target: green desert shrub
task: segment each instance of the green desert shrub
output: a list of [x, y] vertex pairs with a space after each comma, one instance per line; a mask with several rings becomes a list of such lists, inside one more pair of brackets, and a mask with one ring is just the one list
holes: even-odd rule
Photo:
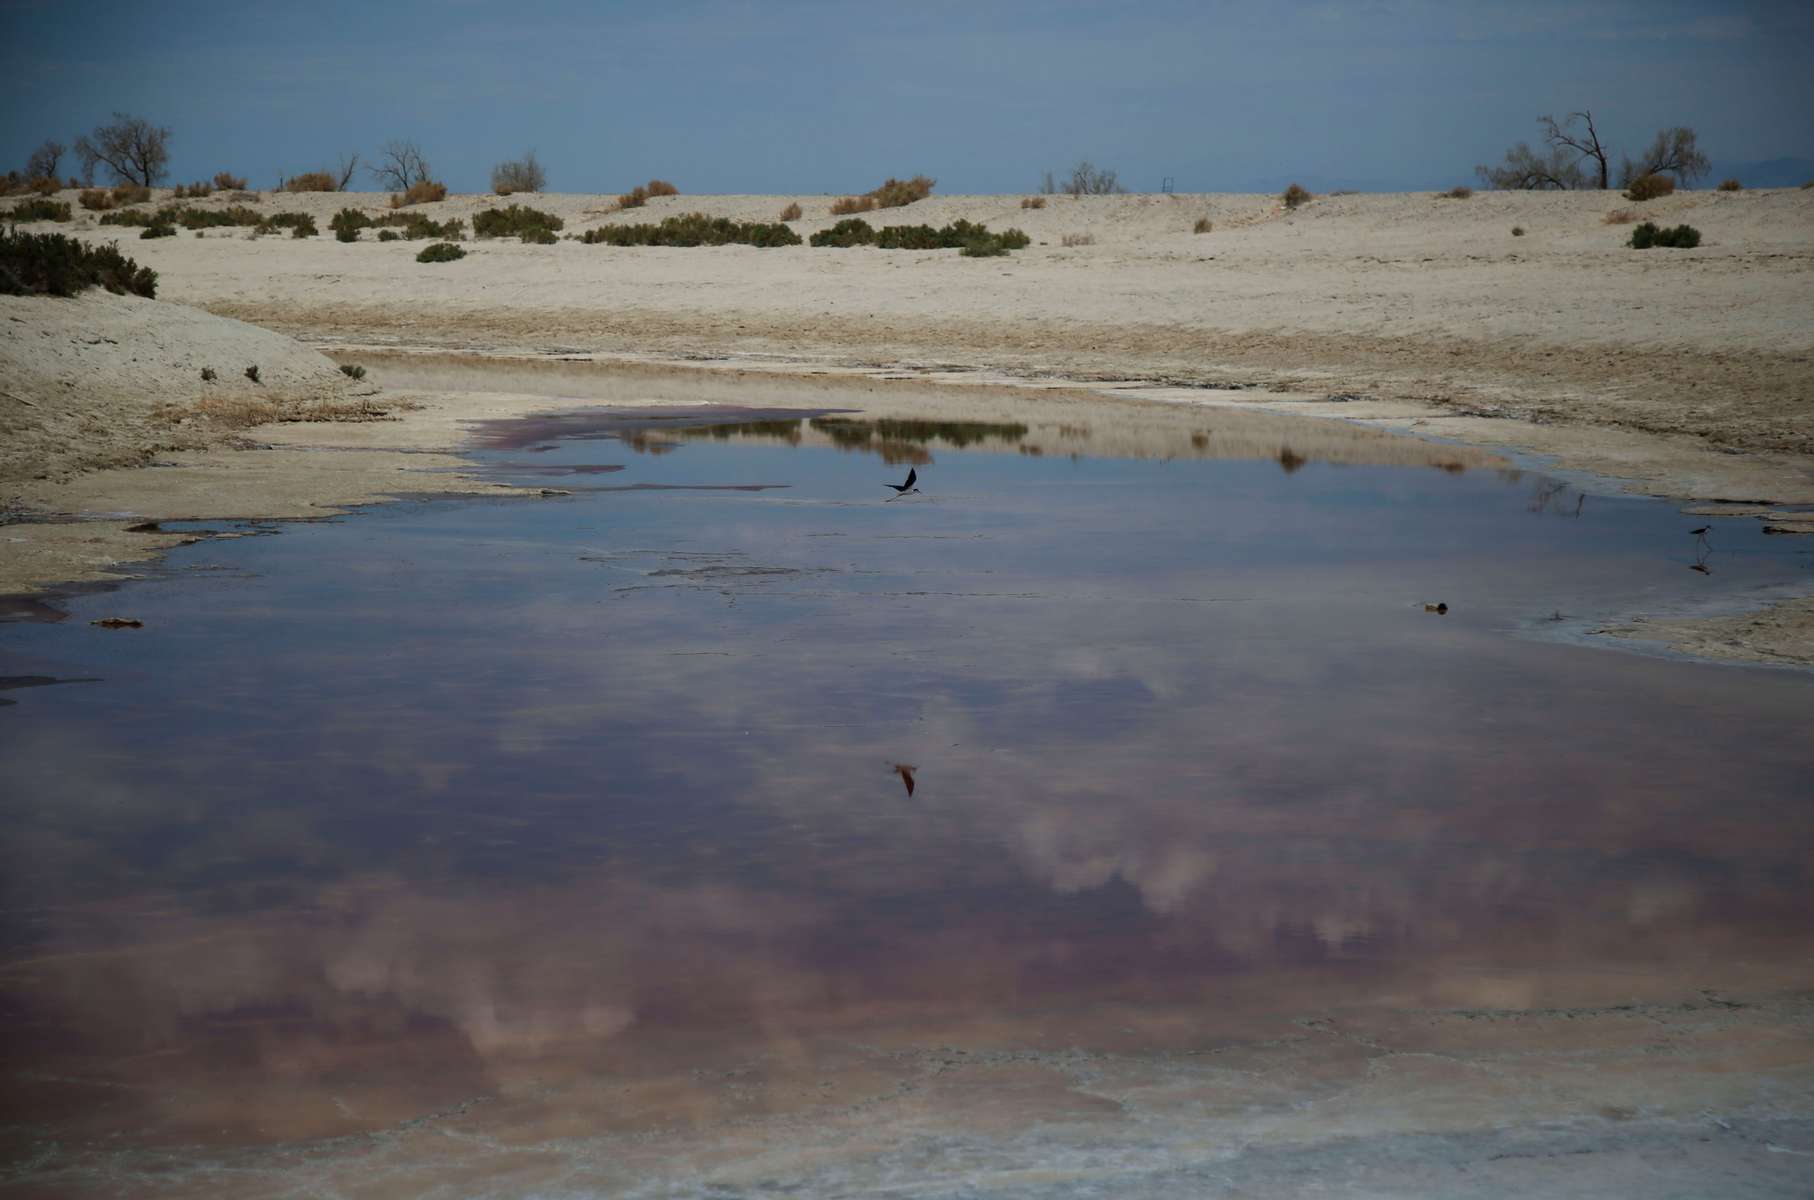
[[1520, 226], [1514, 226], [1511, 230], [1511, 236], [1516, 237], [1521, 237], [1525, 236], [1525, 229]]
[[1008, 247], [1003, 244], [999, 239], [989, 238], [974, 241], [965, 245], [959, 253], [964, 257], [987, 257], [1004, 256], [1009, 253]]
[[169, 237], [173, 237], [176, 232], [174, 224], [166, 223], [155, 223], [143, 229], [139, 236], [141, 240]]
[[42, 198], [35, 198], [16, 205], [2, 216], [8, 219], [19, 222], [42, 221], [64, 222], [71, 219], [72, 214], [70, 205], [65, 202], [57, 202]]
[[966, 248], [975, 243], [989, 241], [997, 242], [1009, 250], [1024, 248], [1029, 242], [1027, 235], [1017, 229], [1010, 229], [994, 235], [985, 226], [960, 219], [938, 229], [923, 225], [885, 227], [877, 232], [875, 244], [881, 249], [937, 249]]
[[377, 237], [380, 242], [389, 242], [401, 240], [401, 235], [393, 229], [383, 229], [378, 233]]
[[903, 207], [929, 196], [935, 185], [935, 180], [922, 174], [907, 180], [900, 180], [891, 177], [868, 194], [879, 208]]
[[564, 228], [564, 221], [554, 214], [524, 206], [513, 204], [502, 209], [489, 209], [475, 214], [472, 221], [474, 236], [480, 238], [515, 236], [529, 241], [537, 233], [545, 232], [550, 235]]
[[455, 261], [466, 256], [466, 251], [460, 246], [446, 242], [436, 242], [426, 247], [417, 254], [416, 261], [423, 263], [439, 263]]
[[366, 374], [366, 370], [363, 366], [351, 364], [340, 364], [339, 369], [343, 375], [355, 380], [363, 380]]
[[1313, 195], [1306, 189], [1294, 182], [1281, 194], [1281, 201], [1286, 209], [1292, 210], [1313, 199]]
[[127, 227], [143, 227], [162, 222], [163, 218], [161, 213], [142, 209], [123, 209], [106, 213], [98, 219], [100, 224]]
[[553, 230], [545, 228], [535, 228], [527, 231], [520, 235], [519, 239], [522, 244], [553, 245], [560, 240]]
[[618, 246], [664, 246], [687, 247], [746, 244], [762, 248], [799, 245], [803, 240], [783, 223], [740, 222], [696, 212], [664, 219], [658, 224], [646, 224], [602, 226], [586, 232], [580, 240], [588, 244], [604, 244]]
[[113, 293], [155, 297], [157, 273], [122, 256], [115, 245], [93, 246], [63, 234], [36, 234], [0, 231], [0, 293], [19, 295], [43, 294], [70, 297], [89, 287], [100, 286]]
[[195, 230], [218, 227], [246, 227], [259, 225], [261, 215], [249, 208], [237, 205], [221, 210], [207, 210], [186, 206], [162, 209], [156, 216], [173, 220], [187, 229]]
[[1743, 184], [1736, 178], [1727, 178], [1717, 185], [1716, 190], [1724, 192], [1737, 192], [1743, 190]]
[[1632, 181], [1624, 194], [1626, 199], [1635, 202], [1642, 202], [1671, 195], [1676, 187], [1674, 180], [1668, 176], [1657, 174], [1647, 174]]
[[291, 236], [298, 239], [317, 235], [319, 231], [312, 215], [301, 213], [276, 213], [260, 219], [254, 228], [259, 235], [272, 233], [279, 229], [288, 228], [291, 232]]
[[464, 220], [455, 217], [438, 223], [420, 213], [391, 212], [375, 219], [374, 225], [387, 229], [400, 229], [402, 237], [408, 240], [434, 239], [455, 241], [464, 239]]
[[877, 233], [867, 222], [857, 218], [847, 218], [836, 223], [831, 228], [814, 233], [809, 240], [813, 247], [837, 247], [844, 248], [862, 245], [874, 245]]
[[338, 240], [344, 242], [356, 241], [360, 230], [371, 227], [374, 223], [373, 218], [359, 210], [349, 207], [344, 207], [336, 213], [329, 223]]
[[1655, 247], [1678, 248], [1694, 248], [1700, 244], [1701, 234], [1697, 229], [1685, 224], [1670, 228], [1659, 228], [1654, 222], [1643, 222], [1633, 228], [1628, 245], [1632, 248], [1645, 249]]

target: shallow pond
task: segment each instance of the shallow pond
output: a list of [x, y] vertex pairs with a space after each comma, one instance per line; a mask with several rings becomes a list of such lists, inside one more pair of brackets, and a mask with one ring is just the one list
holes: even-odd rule
[[[151, 579], [59, 602], [69, 619], [0, 625], [5, 842], [6, 1158], [53, 1172], [145, 1146], [260, 1147], [397, 1127], [501, 1092], [586, 1087], [589, 1127], [630, 1130], [810, 1104], [831, 1044], [915, 1046], [922, 1031], [987, 1028], [1000, 1046], [1152, 1048], [1235, 1037], [1260, 1016], [1373, 1005], [1521, 1009], [1806, 981], [1814, 853], [1808, 674], [1712, 665], [1582, 645], [1568, 636], [1606, 615], [1806, 580], [1810, 553], [1747, 523], [1721, 522], [1705, 542], [1670, 504], [1589, 494], [1529, 471], [1328, 463], [1306, 453], [1217, 457], [1214, 430], [1133, 457], [1081, 425], [1041, 440], [1013, 421], [958, 423], [844, 414], [662, 411], [498, 425], [475, 455], [501, 478], [554, 493], [515, 501], [416, 500], [177, 550]], [[790, 1054], [812, 1063], [789, 1100], [761, 1081], [708, 1101], [685, 1081]], [[138, 630], [91, 626], [111, 614], [143, 620]], [[889, 499], [911, 465], [922, 493]]]

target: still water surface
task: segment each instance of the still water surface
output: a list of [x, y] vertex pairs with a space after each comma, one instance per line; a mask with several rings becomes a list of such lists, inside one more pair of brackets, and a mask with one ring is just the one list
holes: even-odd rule
[[[1206, 458], [1200, 440], [1158, 459], [1037, 452], [1020, 426], [702, 413], [683, 419], [594, 415], [497, 427], [479, 456], [505, 480], [566, 493], [522, 501], [412, 501], [176, 551], [159, 577], [65, 602], [67, 621], [0, 625], [5, 844], [3, 937], [8, 1159], [104, 1142], [256, 1144], [381, 1128], [482, 1095], [531, 1066], [606, 1082], [677, 1063], [697, 1068], [835, 1032], [988, 1020], [1011, 1041], [1060, 1046], [1135, 1034], [1142, 1011], [1222, 1017], [1381, 1003], [1521, 1008], [1805, 979], [1814, 863], [1810, 676], [1641, 656], [1535, 637], [1551, 624], [1806, 579], [1809, 552], [1737, 522], [1720, 523], [1708, 554], [1669, 504], [1582, 494], [1532, 473]], [[144, 629], [105, 631], [88, 622], [113, 613], [143, 619]], [[911, 464], [924, 494], [886, 501]]]

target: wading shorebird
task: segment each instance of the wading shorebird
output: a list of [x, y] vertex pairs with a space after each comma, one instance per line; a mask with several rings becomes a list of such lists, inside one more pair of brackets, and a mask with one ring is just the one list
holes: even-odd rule
[[899, 485], [891, 484], [883, 485], [891, 488], [896, 492], [896, 496], [889, 499], [894, 499], [909, 494], [917, 494], [919, 490], [915, 486], [917, 475], [916, 468], [910, 468], [909, 474], [904, 483]]

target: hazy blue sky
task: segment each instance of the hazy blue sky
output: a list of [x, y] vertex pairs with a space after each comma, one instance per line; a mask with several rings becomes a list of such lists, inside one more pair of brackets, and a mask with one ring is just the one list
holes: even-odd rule
[[1536, 114], [1592, 106], [1607, 137], [1632, 152], [1661, 125], [1692, 124], [1716, 163], [1814, 154], [1814, 4], [1722, 4], [1668, 0], [1596, 0], [1497, 5], [1458, 0], [1276, 3], [927, 0], [846, 4], [806, 0], [678, 0], [588, 4], [569, 0], [329, 0], [84, 3], [79, 0], [0, 0], [0, 55], [10, 87], [0, 115], [0, 164], [15, 166], [47, 135], [67, 143], [118, 108], [171, 127], [174, 177], [188, 180], [228, 168], [261, 185], [397, 137], [415, 137], [454, 190], [481, 189], [492, 162], [537, 147], [555, 190], [615, 191], [658, 175], [694, 192], [810, 193], [867, 189], [887, 174], [930, 173], [944, 192], [1017, 192], [1084, 156], [1116, 169], [1130, 189], [1234, 190], [1300, 178], [1314, 186], [1425, 187], [1464, 181], [1516, 139], [1534, 139]]

